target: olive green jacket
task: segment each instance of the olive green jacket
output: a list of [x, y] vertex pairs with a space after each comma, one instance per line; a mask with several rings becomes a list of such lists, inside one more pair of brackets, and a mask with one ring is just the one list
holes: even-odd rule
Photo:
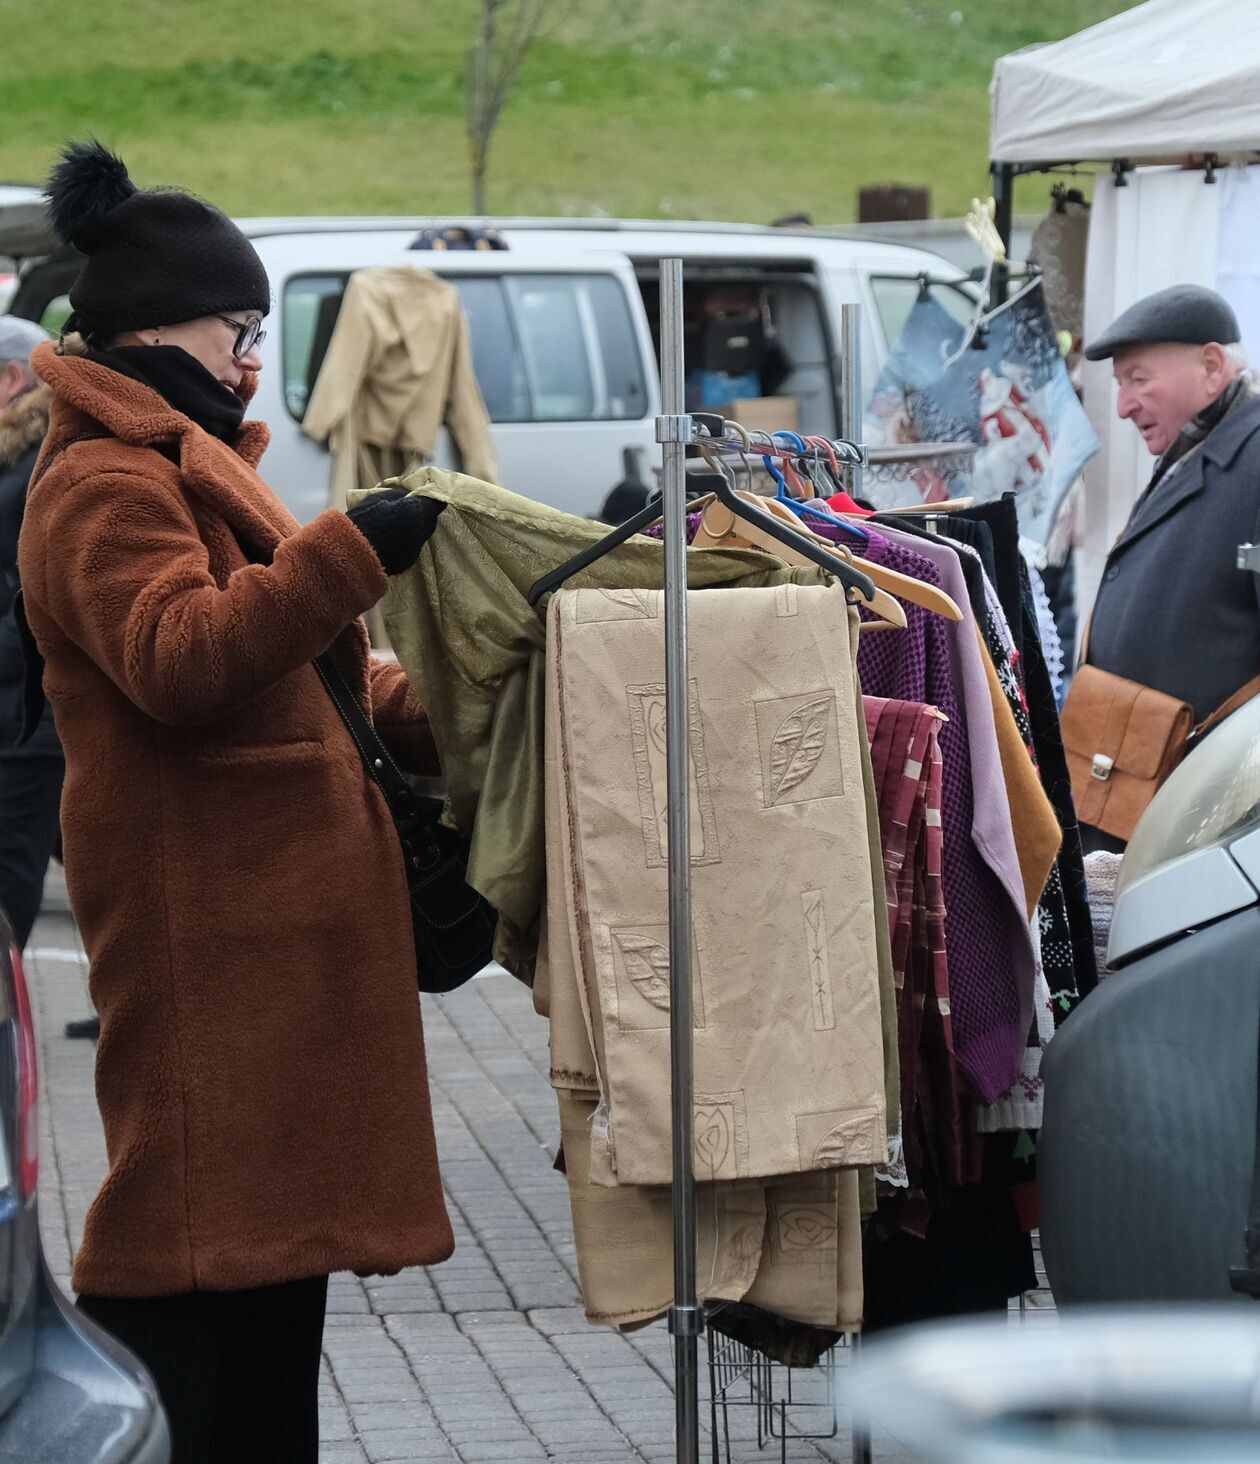
[[[431, 541], [412, 570], [391, 579], [383, 604], [386, 629], [409, 681], [426, 708], [445, 779], [450, 820], [472, 838], [469, 880], [500, 913], [495, 957], [514, 974], [531, 985], [545, 886], [543, 778], [543, 726], [546, 599], [532, 608], [525, 597], [535, 580], [608, 533], [607, 527], [559, 511], [472, 478], [436, 468], [422, 468], [389, 483], [446, 503]], [[820, 583], [820, 570], [785, 567], [758, 551], [693, 550], [687, 556], [690, 587]], [[663, 584], [663, 556], [660, 542], [637, 535], [567, 582], [571, 588], [654, 589]]]

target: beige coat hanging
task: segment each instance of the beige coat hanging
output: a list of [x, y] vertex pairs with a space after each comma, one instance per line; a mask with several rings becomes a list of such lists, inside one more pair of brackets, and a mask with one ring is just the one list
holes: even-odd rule
[[427, 270], [397, 266], [359, 270], [350, 276], [338, 318], [301, 426], [308, 436], [329, 444], [333, 457], [331, 504], [344, 509], [350, 489], [367, 488], [431, 460], [441, 424], [450, 429], [468, 475], [497, 483], [499, 470], [490, 421], [474, 372], [468, 326], [455, 287]]

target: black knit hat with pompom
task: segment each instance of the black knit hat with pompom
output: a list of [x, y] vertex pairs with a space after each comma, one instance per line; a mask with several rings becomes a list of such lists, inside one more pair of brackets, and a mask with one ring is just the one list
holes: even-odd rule
[[62, 240], [86, 255], [86, 261], [68, 296], [75, 315], [67, 326], [91, 334], [106, 334], [174, 324], [214, 314], [269, 310], [271, 296], [266, 271], [251, 243], [230, 219], [211, 204], [175, 189], [137, 190], [121, 160], [96, 141], [69, 143], [44, 189], [53, 225]]

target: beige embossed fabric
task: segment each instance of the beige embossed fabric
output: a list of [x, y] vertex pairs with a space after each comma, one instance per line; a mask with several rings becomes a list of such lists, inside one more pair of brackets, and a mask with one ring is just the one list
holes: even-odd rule
[[[691, 834], [694, 917], [692, 961], [695, 1034], [695, 1174], [702, 1181], [733, 1180], [884, 1162], [886, 1155], [884, 1075], [874, 901], [847, 606], [839, 588], [787, 586], [688, 593], [691, 694]], [[669, 1024], [662, 594], [656, 591], [576, 591], [558, 593], [551, 614], [567, 929], [548, 928], [549, 944], [568, 939], [601, 1101], [590, 1127], [590, 1177], [598, 1184], [666, 1184], [670, 1181]], [[555, 1064], [579, 1071], [582, 1053]]]
[[[572, 832], [562, 767], [560, 680], [555, 641], [560, 607], [553, 604], [550, 615], [546, 700], [545, 822], [548, 857], [547, 898], [534, 994], [536, 1008], [550, 1019], [551, 1079], [557, 1090], [579, 1273], [587, 1318], [596, 1323], [633, 1327], [662, 1315], [673, 1301], [671, 1191], [666, 1185], [596, 1184], [591, 1181], [591, 1131], [599, 1100], [599, 1080], [592, 1029], [590, 994], [578, 969], [582, 937], [574, 911], [575, 873], [569, 841]], [[697, 1287], [700, 1300], [747, 1300], [794, 1321], [843, 1330], [857, 1330], [862, 1314], [861, 1244], [856, 1171], [828, 1170], [777, 1178], [701, 1183], [697, 1190]]]

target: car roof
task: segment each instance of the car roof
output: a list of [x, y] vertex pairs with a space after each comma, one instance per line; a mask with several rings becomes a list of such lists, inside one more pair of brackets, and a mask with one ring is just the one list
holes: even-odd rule
[[0, 257], [23, 258], [47, 253], [57, 245], [46, 212], [43, 196], [38, 186], [32, 184], [0, 183]]
[[[932, 251], [840, 229], [782, 229], [764, 225], [703, 221], [542, 218], [443, 216], [388, 216], [244, 217], [236, 221], [253, 238], [318, 234], [397, 234], [403, 250], [420, 231], [446, 227], [493, 228], [503, 236], [509, 250], [535, 256], [547, 248], [575, 248], [649, 258], [661, 257], [672, 252], [694, 257], [712, 253], [732, 258], [808, 263], [818, 258], [838, 266], [880, 261], [914, 272], [929, 268], [960, 279], [963, 272]], [[482, 251], [453, 251], [449, 262], [487, 257]], [[416, 251], [412, 258], [422, 257], [426, 251]], [[503, 261], [497, 252], [488, 256]]]
[[[931, 251], [835, 228], [786, 229], [736, 222], [590, 218], [481, 217], [452, 215], [382, 216], [300, 216], [238, 217], [239, 226], [252, 238], [312, 235], [396, 234], [400, 254], [423, 229], [448, 227], [493, 228], [502, 234], [510, 250], [535, 257], [549, 248], [566, 248], [650, 258], [676, 253], [694, 258], [712, 252], [726, 257], [765, 261], [797, 261], [801, 266], [818, 259], [838, 265], [882, 261], [915, 273], [928, 267], [952, 275], [961, 272]], [[0, 185], [0, 255], [28, 259], [50, 254], [58, 248], [38, 185], [9, 183]]]

